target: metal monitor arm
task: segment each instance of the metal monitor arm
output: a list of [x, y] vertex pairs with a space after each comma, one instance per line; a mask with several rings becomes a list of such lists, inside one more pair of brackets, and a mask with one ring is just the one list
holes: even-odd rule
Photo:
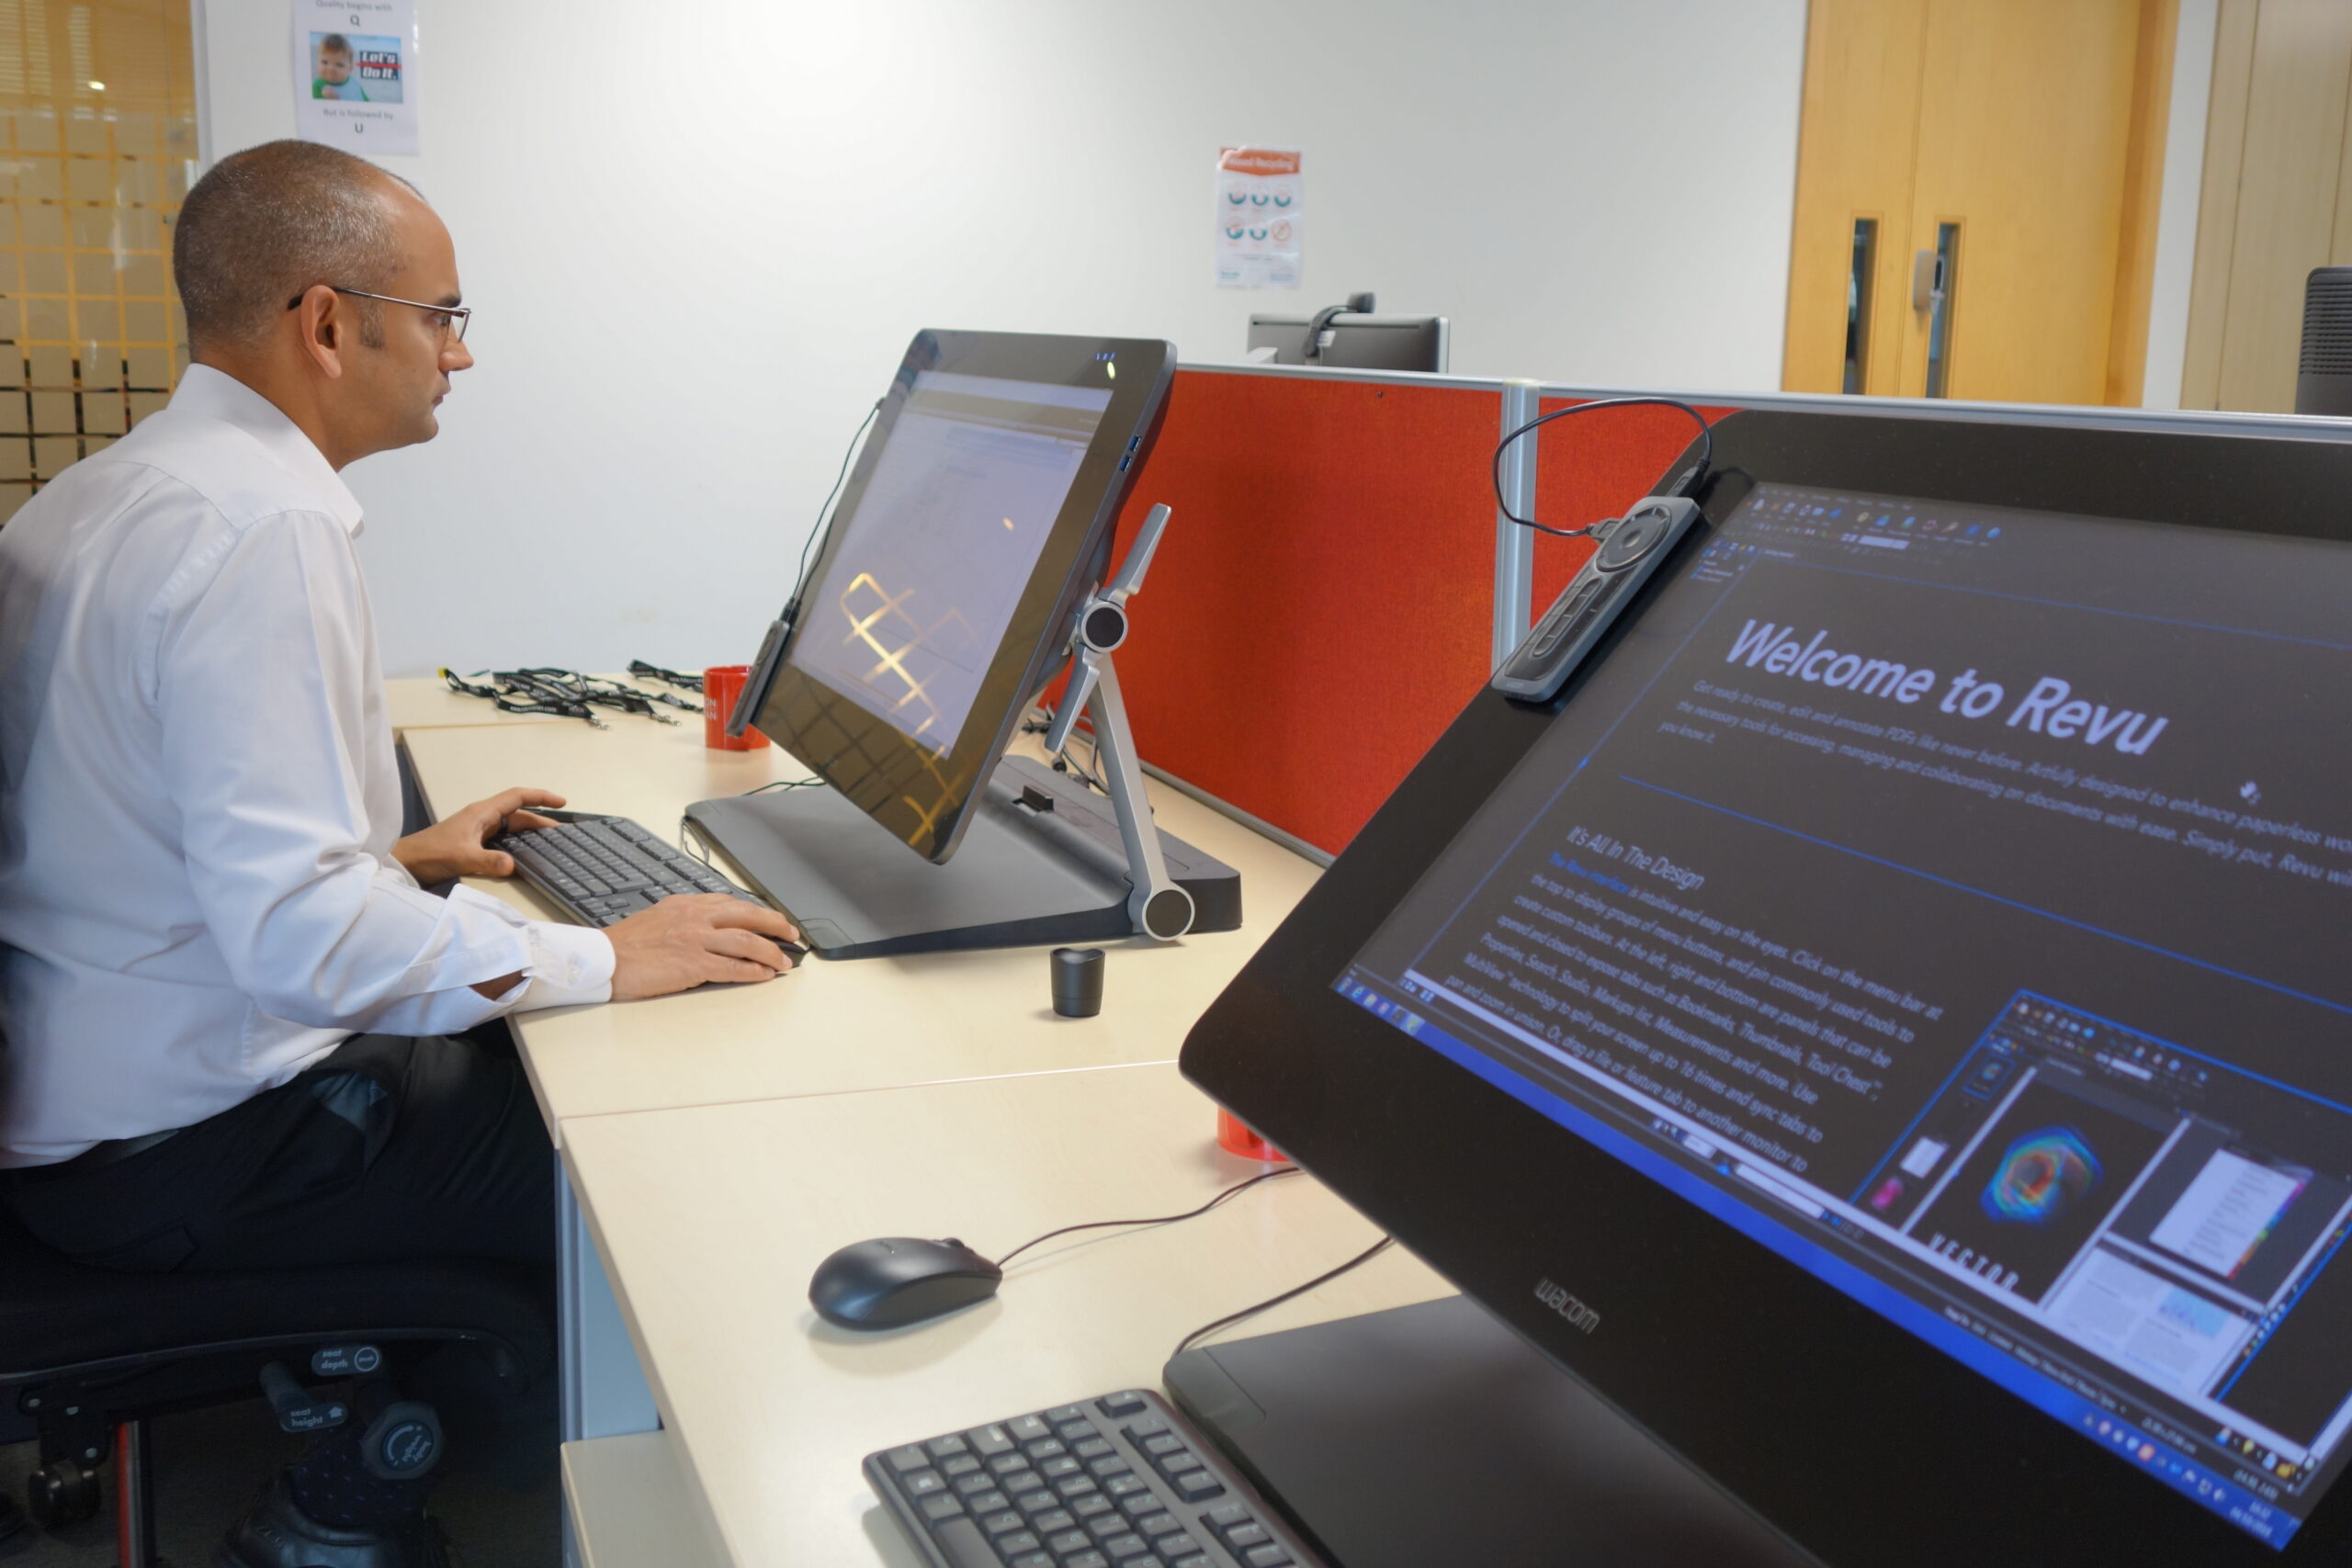
[[1080, 714], [1091, 709], [1096, 756], [1117, 818], [1128, 863], [1132, 890], [1126, 906], [1135, 931], [1160, 941], [1175, 940], [1191, 928], [1194, 918], [1193, 899], [1169, 873], [1143, 786], [1142, 773], [1111, 656], [1129, 634], [1126, 601], [1138, 591], [1170, 513], [1170, 506], [1159, 503], [1148, 514], [1136, 540], [1106, 588], [1099, 589], [1080, 605], [1070, 634], [1069, 684], [1044, 740], [1049, 757], [1061, 758]]

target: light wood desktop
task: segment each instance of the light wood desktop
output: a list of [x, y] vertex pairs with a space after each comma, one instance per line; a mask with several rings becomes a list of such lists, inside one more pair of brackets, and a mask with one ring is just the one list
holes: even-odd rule
[[[830, 963], [817, 958], [778, 980], [637, 1002], [523, 1014], [515, 1021], [532, 1081], [552, 1126], [580, 1115], [1172, 1059], [1187, 1029], [1318, 874], [1312, 863], [1157, 781], [1148, 787], [1160, 826], [1240, 870], [1246, 923], [1239, 931], [1193, 936], [1167, 944], [1138, 939], [1109, 945], [1103, 1012], [1090, 1020], [1061, 1019], [1050, 1011], [1046, 950], [1025, 948]], [[427, 799], [445, 810], [515, 784], [548, 786], [579, 809], [631, 817], [674, 844], [683, 808], [695, 799], [732, 794], [805, 772], [778, 748], [731, 753], [706, 749], [698, 726], [671, 728], [618, 716], [604, 732], [581, 725], [421, 728], [404, 737]], [[480, 887], [546, 919], [557, 914], [519, 882], [480, 882]]]
[[[706, 1521], [667, 1562], [690, 1562], [703, 1540], [722, 1543], [720, 1562], [771, 1568], [917, 1562], [864, 1483], [858, 1462], [870, 1450], [1128, 1386], [1157, 1386], [1162, 1363], [1190, 1329], [1300, 1284], [1363, 1250], [1379, 1233], [1309, 1176], [1294, 1176], [1250, 1190], [1206, 1216], [1161, 1228], [1083, 1234], [1048, 1243], [1012, 1264], [999, 1297], [930, 1325], [867, 1336], [821, 1324], [806, 1300], [811, 1272], [837, 1247], [879, 1235], [956, 1235], [992, 1257], [1062, 1224], [1183, 1212], [1265, 1167], [1222, 1154], [1213, 1140], [1214, 1106], [1164, 1064], [576, 1120], [568, 1128], [571, 1176], [608, 1265], [678, 1462], [669, 1472], [590, 1443], [568, 1448], [568, 1469], [616, 1478], [648, 1506]], [[1396, 1250], [1230, 1333], [1256, 1333], [1441, 1297], [1451, 1288], [1411, 1256]], [[598, 1535], [596, 1500], [575, 1494], [584, 1534]], [[662, 1502], [672, 1472], [686, 1497]]]

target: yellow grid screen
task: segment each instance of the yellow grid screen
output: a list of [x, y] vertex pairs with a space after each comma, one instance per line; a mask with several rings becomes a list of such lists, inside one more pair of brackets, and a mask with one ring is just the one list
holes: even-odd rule
[[42, 481], [113, 440], [166, 400], [186, 361], [186, 334], [169, 269], [170, 230], [196, 167], [197, 151], [188, 9], [183, 0], [75, 4], [49, 0], [0, 0], [0, 523], [15, 513]]

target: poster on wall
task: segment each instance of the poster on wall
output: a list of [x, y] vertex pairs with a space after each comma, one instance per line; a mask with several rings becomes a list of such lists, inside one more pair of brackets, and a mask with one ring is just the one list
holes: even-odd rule
[[413, 154], [419, 151], [414, 73], [417, 42], [414, 0], [293, 0], [292, 41], [294, 55], [298, 133], [302, 138], [363, 154]]
[[1216, 163], [1216, 282], [1218, 287], [1253, 288], [1296, 288], [1300, 287], [1303, 192], [1302, 158], [1300, 152], [1244, 146], [1222, 149]]

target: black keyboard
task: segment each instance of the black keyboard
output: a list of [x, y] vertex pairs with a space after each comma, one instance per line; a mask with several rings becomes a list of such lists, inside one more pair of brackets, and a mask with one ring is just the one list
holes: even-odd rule
[[934, 1568], [1322, 1568], [1326, 1561], [1312, 1552], [1205, 1439], [1153, 1393], [1130, 1390], [1031, 1414], [869, 1455], [862, 1466], [869, 1483]]
[[605, 928], [673, 894], [727, 893], [754, 903], [762, 902], [712, 868], [661, 840], [631, 819], [566, 812], [562, 821], [551, 828], [500, 834], [490, 844], [514, 857], [520, 874], [582, 923]]

